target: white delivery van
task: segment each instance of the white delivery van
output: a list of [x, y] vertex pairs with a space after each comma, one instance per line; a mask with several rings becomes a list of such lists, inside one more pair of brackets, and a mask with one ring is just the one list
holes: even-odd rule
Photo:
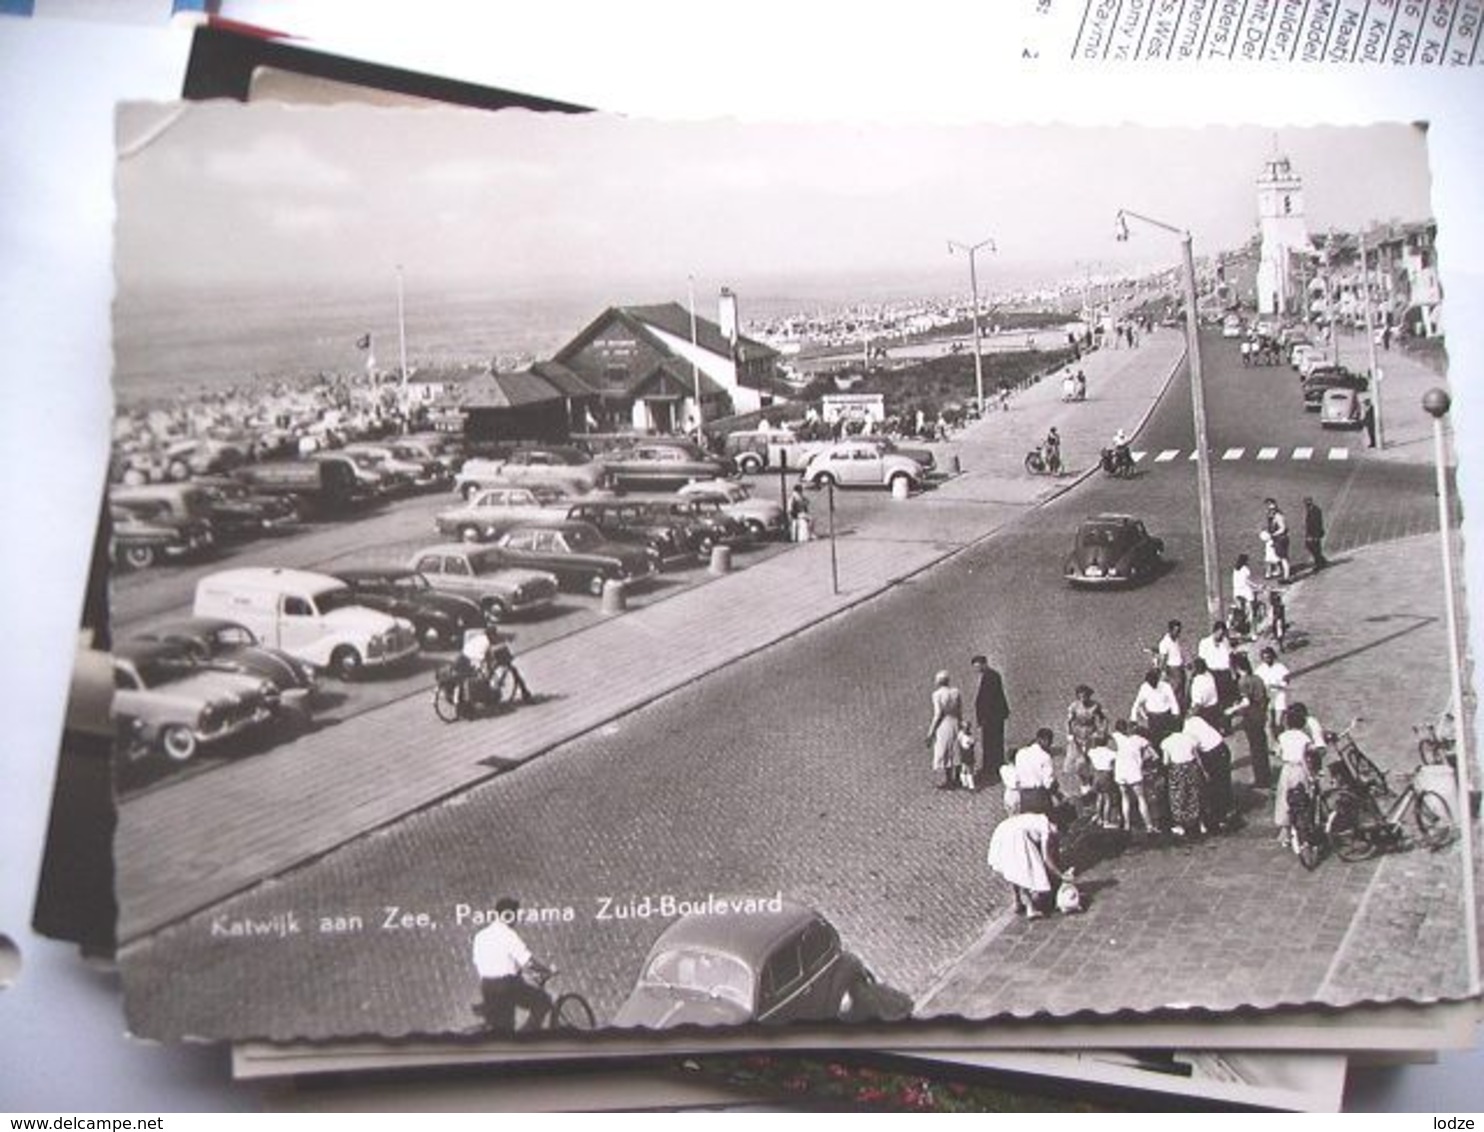
[[354, 593], [338, 579], [307, 571], [277, 568], [239, 568], [202, 577], [195, 590], [194, 615], [225, 618], [249, 627], [264, 645], [277, 648], [319, 668], [327, 669], [343, 679], [351, 679], [365, 670], [384, 669], [417, 654], [419, 647], [414, 626], [409, 622], [357, 604]]

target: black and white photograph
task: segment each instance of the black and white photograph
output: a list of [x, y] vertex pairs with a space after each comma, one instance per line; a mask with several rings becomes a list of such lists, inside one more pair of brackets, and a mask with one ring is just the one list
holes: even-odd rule
[[510, 1036], [775, 1025], [975, 1020], [1465, 999], [1479, 989], [1476, 908], [1461, 556], [1445, 343], [1448, 311], [1423, 125], [1192, 129], [679, 122], [521, 111], [134, 103], [117, 114], [113, 432], [108, 494], [119, 957], [130, 1033], [167, 1041]]

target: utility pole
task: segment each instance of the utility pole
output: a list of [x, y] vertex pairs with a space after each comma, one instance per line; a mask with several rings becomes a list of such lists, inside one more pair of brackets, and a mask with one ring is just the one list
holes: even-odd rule
[[991, 237], [972, 245], [952, 240], [948, 241], [949, 253], [957, 250], [966, 252], [969, 256], [972, 303], [971, 319], [972, 323], [977, 406], [981, 417], [984, 413], [985, 401], [979, 311], [979, 301], [977, 285], [976, 254], [979, 249], [987, 247], [992, 251], [997, 251], [994, 241]]
[[1375, 421], [1377, 450], [1385, 450], [1384, 430], [1384, 416], [1382, 408], [1382, 374], [1378, 360], [1375, 341], [1375, 331], [1371, 303], [1370, 282], [1365, 233], [1359, 235], [1359, 247], [1364, 320], [1371, 378], [1371, 395]]

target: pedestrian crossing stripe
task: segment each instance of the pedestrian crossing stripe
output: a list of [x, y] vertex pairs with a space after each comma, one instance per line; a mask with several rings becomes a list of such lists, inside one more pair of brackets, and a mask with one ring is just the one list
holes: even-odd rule
[[[1293, 461], [1349, 461], [1353, 458], [1351, 448], [1342, 446], [1320, 449], [1310, 446], [1296, 446], [1288, 454]], [[1278, 447], [1269, 446], [1257, 448], [1233, 447], [1220, 450], [1221, 462], [1238, 462], [1251, 458], [1264, 462], [1272, 462], [1283, 458], [1284, 450]], [[1153, 463], [1169, 463], [1180, 459], [1183, 454], [1186, 462], [1195, 462], [1198, 458], [1197, 450], [1164, 449], [1155, 453], [1145, 450], [1129, 452], [1133, 462], [1137, 464], [1151, 457]], [[1212, 459], [1216, 459], [1216, 450], [1212, 450]]]
[[1330, 460], [1349, 460], [1350, 449], [1343, 447], [1329, 449], [1328, 456]]
[[1142, 460], [1147, 453], [1143, 451], [1132, 451], [1130, 454], [1131, 460], [1136, 464]]
[[1298, 460], [1307, 460], [1311, 458], [1314, 451], [1312, 447], [1298, 447], [1293, 450], [1293, 459]]
[[1224, 461], [1231, 461], [1241, 459], [1245, 452], [1244, 448], [1236, 447], [1238, 448], [1230, 448], [1225, 451], [1222, 457]]
[[1155, 462], [1168, 462], [1174, 460], [1179, 454], [1179, 449], [1167, 449], [1160, 452], [1155, 458]]
[[1187, 459], [1192, 462], [1196, 461], [1198, 458], [1198, 450], [1192, 450], [1189, 457]]
[[1256, 458], [1260, 461], [1270, 461], [1276, 459], [1279, 453], [1279, 449], [1275, 447], [1265, 447], [1258, 450]]

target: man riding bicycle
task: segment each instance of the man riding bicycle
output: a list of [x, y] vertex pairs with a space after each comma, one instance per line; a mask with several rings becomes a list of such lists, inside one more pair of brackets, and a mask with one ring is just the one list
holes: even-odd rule
[[1053, 425], [1049, 430], [1042, 447], [1043, 459], [1047, 470], [1053, 474], [1059, 474], [1061, 470], [1061, 457], [1060, 453], [1061, 441], [1057, 428]]
[[1110, 451], [1111, 466], [1106, 470], [1113, 471], [1120, 471], [1132, 469], [1133, 461], [1129, 439], [1124, 430], [1120, 427], [1113, 436]]
[[[549, 977], [553, 970], [533, 957], [529, 949], [510, 925], [518, 921], [519, 903], [512, 898], [503, 898], [495, 905], [496, 919], [477, 933], [472, 944], [472, 959], [481, 981], [481, 1001], [478, 1008], [490, 1029], [502, 1033], [539, 1029], [551, 1008], [551, 999], [544, 989], [529, 980]], [[526, 1011], [523, 1023], [517, 1024], [517, 1008]]]
[[506, 697], [505, 685], [509, 680], [511, 693], [519, 695], [524, 703], [532, 703], [533, 696], [515, 664], [512, 651], [494, 626], [490, 626], [481, 634], [474, 633], [467, 638], [461, 656], [471, 667], [472, 675], [485, 683], [496, 699]]

